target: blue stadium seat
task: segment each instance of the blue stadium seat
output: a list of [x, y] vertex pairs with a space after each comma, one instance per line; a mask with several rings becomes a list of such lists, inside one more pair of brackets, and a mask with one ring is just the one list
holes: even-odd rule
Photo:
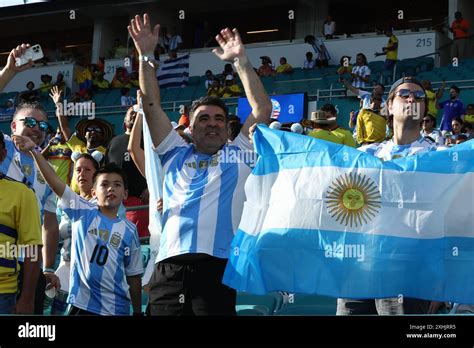
[[[274, 312], [280, 308], [283, 298], [280, 293], [271, 293], [264, 295], [255, 295], [248, 293], [242, 292], [238, 292], [237, 297], [236, 306], [236, 310], [239, 315], [273, 315]], [[242, 311], [242, 313], [238, 312]]]
[[311, 295], [293, 294], [292, 297], [286, 297], [285, 301], [280, 309], [275, 312], [275, 315], [298, 315], [302, 316], [309, 315], [335, 315], [337, 307], [337, 302], [336, 298], [328, 297], [327, 296]]

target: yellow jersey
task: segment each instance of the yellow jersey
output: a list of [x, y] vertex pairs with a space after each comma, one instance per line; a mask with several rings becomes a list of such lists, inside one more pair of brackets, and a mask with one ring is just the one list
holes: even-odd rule
[[[230, 90], [231, 91], [235, 93], [241, 93], [240, 87], [236, 84], [229, 86], [227, 86]], [[235, 96], [230, 93], [224, 91], [226, 87], [222, 87], [224, 88], [221, 88], [222, 92], [222, 98], [227, 98]]]
[[378, 143], [384, 141], [386, 137], [386, 121], [384, 117], [376, 113], [369, 109], [362, 109], [359, 113], [357, 119], [357, 141], [359, 144], [368, 143]]
[[[17, 257], [20, 252], [25, 252], [25, 249], [19, 248], [14, 246], [23, 246], [42, 245], [41, 224], [39, 208], [34, 192], [23, 184], [0, 174], [0, 266], [0, 294], [9, 294], [17, 292], [19, 267]], [[34, 258], [35, 254], [23, 254]], [[39, 258], [39, 247], [36, 251]]]
[[438, 113], [438, 109], [436, 107], [436, 93], [432, 91], [426, 90], [425, 92], [427, 97], [428, 103], [428, 112], [426, 112], [436, 118]]
[[386, 59], [389, 60], [397, 60], [398, 52], [398, 47], [392, 50], [391, 49], [394, 45], [398, 43], [398, 40], [396, 36], [394, 35], [392, 35], [389, 40], [388, 44], [387, 45], [387, 54]]
[[315, 138], [335, 143], [339, 144], [343, 144], [344, 139], [343, 138], [343, 137], [328, 130], [322, 129], [318, 129], [311, 131], [308, 135]]
[[340, 127], [337, 128], [332, 130], [332, 133], [342, 138], [342, 144], [355, 148], [356, 146], [355, 140], [354, 140], [352, 132], [350, 132], [350, 131]]

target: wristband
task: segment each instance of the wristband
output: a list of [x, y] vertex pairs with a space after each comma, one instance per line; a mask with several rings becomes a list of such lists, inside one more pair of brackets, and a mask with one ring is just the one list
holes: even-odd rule
[[158, 68], [158, 62], [153, 58], [148, 57], [150, 56], [144, 55], [140, 55], [138, 60], [142, 62], [148, 62], [148, 63], [151, 67], [155, 69]]
[[49, 268], [45, 267], [44, 269], [43, 267], [43, 273], [55, 273], [55, 270], [53, 268]]

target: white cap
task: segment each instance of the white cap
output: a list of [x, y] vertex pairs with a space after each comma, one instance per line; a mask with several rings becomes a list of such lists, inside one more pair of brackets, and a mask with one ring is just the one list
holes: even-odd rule
[[179, 127], [179, 126], [175, 121], [171, 121], [171, 124], [174, 130], [175, 129]]
[[271, 123], [269, 127], [272, 129], [276, 129], [277, 130], [281, 129], [281, 123], [277, 121], [275, 121]]
[[303, 128], [300, 123], [295, 123], [291, 125], [291, 131], [298, 134], [302, 134], [303, 132]]

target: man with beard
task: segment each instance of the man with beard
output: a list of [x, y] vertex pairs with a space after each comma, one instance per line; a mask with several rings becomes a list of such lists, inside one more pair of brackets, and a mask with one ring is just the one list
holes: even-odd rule
[[252, 109], [239, 134], [232, 142], [228, 142], [228, 111], [224, 101], [215, 97], [203, 97], [193, 102], [190, 112], [190, 127], [194, 144], [187, 144], [173, 128], [167, 115], [161, 107], [160, 88], [156, 81], [156, 63], [153, 58], [153, 51], [158, 42], [160, 25], [151, 28], [149, 16], [145, 14], [143, 18], [137, 15], [131, 20], [128, 30], [140, 55], [140, 88], [143, 98], [143, 108], [155, 150], [158, 154], [162, 163], [164, 176], [163, 193], [163, 227], [155, 270], [150, 282], [149, 309], [151, 315], [235, 315], [236, 291], [222, 284], [222, 278], [230, 252], [230, 246], [242, 214], [245, 195], [244, 184], [251, 171], [251, 162], [225, 160], [243, 152], [254, 152], [249, 139], [249, 128], [256, 123], [269, 123], [272, 108], [271, 102], [249, 60], [237, 29], [224, 29], [215, 37], [221, 48], [212, 50], [221, 60], [234, 63]]
[[[129, 191], [128, 198], [123, 202], [126, 207], [140, 206], [148, 204], [149, 194], [146, 181], [137, 168], [128, 151], [128, 145], [131, 133], [137, 114], [131, 106], [127, 111], [124, 120], [125, 133], [117, 136], [112, 139], [107, 150], [106, 163], [114, 162], [127, 173], [127, 177], [131, 179], [129, 183]], [[149, 219], [147, 210], [140, 210], [136, 211], [128, 211], [126, 214], [128, 220], [134, 223], [137, 227], [139, 237], [144, 237], [149, 235], [148, 226]]]

